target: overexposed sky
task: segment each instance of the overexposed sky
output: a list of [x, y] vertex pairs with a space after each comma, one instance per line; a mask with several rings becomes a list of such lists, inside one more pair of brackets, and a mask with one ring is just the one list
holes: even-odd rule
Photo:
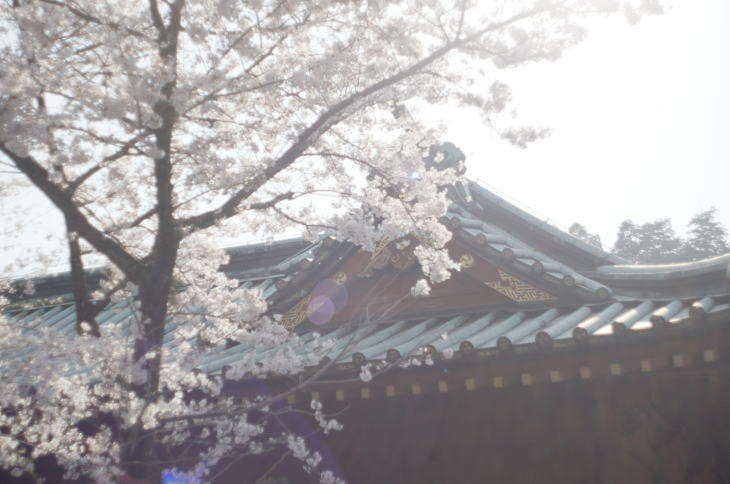
[[663, 16], [645, 18], [635, 27], [616, 17], [593, 26], [586, 41], [565, 53], [558, 62], [527, 66], [502, 74], [514, 90], [514, 102], [522, 119], [553, 129], [552, 135], [523, 151], [504, 144], [473, 120], [453, 116], [450, 139], [467, 154], [467, 174], [485, 181], [487, 185], [565, 228], [577, 221], [601, 236], [604, 247], [613, 245], [619, 223], [627, 218], [641, 223], [659, 218], [671, 218], [679, 234], [692, 215], [716, 205], [722, 225], [730, 229], [730, 17], [730, 0], [677, 0]]
[[[577, 221], [601, 236], [605, 247], [612, 246], [619, 223], [626, 218], [641, 222], [670, 217], [679, 233], [692, 215], [716, 205], [721, 222], [730, 229], [730, 53], [730, 0], [678, 0], [663, 16], [646, 18], [633, 27], [618, 17], [597, 23], [590, 31], [588, 39], [554, 63], [545, 63], [499, 72], [499, 79], [510, 83], [521, 120], [551, 128], [553, 135], [521, 151], [497, 139], [478, 119], [461, 113], [444, 112], [443, 118], [451, 128], [448, 138], [467, 154], [468, 176], [483, 180], [487, 187], [565, 228]], [[18, 255], [46, 243], [47, 233], [62, 226], [51, 204], [36, 196], [22, 196], [13, 203], [0, 205], [0, 221], [7, 221], [21, 214], [25, 237], [9, 242], [6, 235], [16, 229], [0, 225], [0, 268], [14, 260]]]

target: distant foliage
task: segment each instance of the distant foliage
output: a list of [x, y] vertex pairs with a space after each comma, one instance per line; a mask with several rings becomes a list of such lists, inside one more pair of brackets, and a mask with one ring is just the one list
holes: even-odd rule
[[684, 262], [697, 260], [715, 256], [730, 252], [727, 237], [727, 231], [715, 218], [716, 210], [714, 207], [693, 217], [687, 225], [688, 229], [687, 238], [678, 237], [672, 226], [670, 219], [660, 219], [642, 224], [636, 224], [630, 220], [626, 220], [620, 225], [618, 235], [612, 251], [613, 253], [634, 263], [649, 264], [658, 264]]
[[569, 229], [569, 233], [574, 236], [586, 242], [599, 248], [603, 248], [602, 247], [600, 236], [596, 234], [592, 234], [587, 231], [586, 227], [579, 223], [573, 223]]
[[679, 261], [683, 241], [676, 235], [669, 219], [657, 219], [659, 220], [638, 225], [629, 220], [624, 221], [619, 228], [618, 236], [613, 249], [614, 253], [632, 262], [650, 264], [658, 264], [675, 262]]
[[716, 213], [716, 207], [711, 208], [694, 216], [687, 225], [688, 229], [688, 237], [685, 241], [682, 248], [682, 258], [685, 260], [696, 260], [714, 256], [730, 252], [730, 245], [728, 242], [728, 231], [715, 219]]

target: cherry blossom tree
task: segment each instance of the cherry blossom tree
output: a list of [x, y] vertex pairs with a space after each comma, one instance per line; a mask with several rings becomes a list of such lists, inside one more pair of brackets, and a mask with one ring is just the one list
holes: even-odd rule
[[[586, 36], [585, 21], [616, 12], [635, 22], [642, 14], [662, 11], [656, 1], [560, 0], [481, 2], [473, 0], [156, 0], [125, 2], [78, 0], [3, 0], [0, 10], [0, 162], [21, 174], [53, 203], [64, 219], [77, 321], [75, 337], [60, 336], [51, 329], [30, 330], [7, 318], [0, 323], [2, 397], [0, 465], [16, 473], [33, 472], [35, 458], [52, 454], [72, 478], [83, 474], [103, 483], [123, 474], [156, 482], [165, 466], [155, 449], [195, 439], [205, 443], [196, 465], [186, 467], [203, 473], [234, 452], [259, 453], [268, 449], [261, 423], [246, 418], [254, 411], [265, 411], [271, 402], [265, 399], [235, 400], [221, 392], [222, 378], [195, 371], [205, 351], [228, 342], [269, 349], [260, 360], [254, 350], [227, 373], [228, 378], [295, 372], [318, 361], [327, 343], [311, 345], [309, 354], [291, 352], [296, 337], [275, 322], [260, 292], [244, 288], [218, 271], [227, 258], [215, 242], [224, 236], [274, 234], [298, 225], [308, 237], [327, 235], [371, 249], [378, 240], [413, 236], [423, 271], [436, 284], [458, 268], [443, 249], [451, 234], [439, 221], [448, 206], [444, 186], [458, 182], [464, 170], [424, 164], [425, 153], [441, 136], [443, 127], [424, 125], [422, 113], [436, 106], [459, 105], [479, 110], [486, 126], [521, 148], [546, 134], [545, 130], [515, 125], [508, 86], [498, 80], [499, 70], [539, 61], [552, 61]], [[139, 315], [130, 326], [98, 325], [97, 316], [109, 303], [127, 301]], [[295, 435], [282, 435], [279, 440], [314, 473], [319, 460]], [[108, 277], [92, 292], [84, 274], [90, 260], [108, 266]], [[163, 349], [163, 338], [174, 318], [185, 318], [174, 334], [181, 342], [173, 353]], [[326, 429], [333, 426], [316, 406], [316, 417]], [[97, 423], [93, 433], [79, 424], [91, 420]], [[334, 482], [333, 474], [323, 471], [322, 480]], [[193, 390], [206, 398], [188, 398]]]

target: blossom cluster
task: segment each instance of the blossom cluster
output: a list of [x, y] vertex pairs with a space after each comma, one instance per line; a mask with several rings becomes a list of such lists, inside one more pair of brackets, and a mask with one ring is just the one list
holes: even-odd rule
[[[421, 0], [318, 1], [304, 0], [178, 0], [145, 2], [53, 1], [3, 2], [0, 12], [0, 162], [26, 178], [58, 208], [75, 278], [76, 327], [60, 328], [0, 315], [0, 465], [16, 473], [33, 472], [35, 458], [53, 454], [71, 478], [84, 474], [104, 483], [143, 464], [153, 470], [172, 469], [175, 463], [159, 462], [138, 449], [194, 441], [203, 448], [187, 472], [202, 478], [223, 459], [236, 453], [257, 454], [282, 444], [311, 471], [320, 464], [317, 455], [305, 449], [299, 437], [283, 433], [272, 439], [250, 415], [276, 413], [265, 395], [238, 400], [224, 393], [226, 381], [296, 373], [320, 360], [330, 346], [317, 337], [303, 344], [270, 314], [268, 295], [220, 272], [227, 259], [220, 242], [298, 232], [311, 239], [327, 235], [371, 249], [381, 240], [411, 240], [424, 275], [412, 292], [421, 295], [459, 269], [444, 249], [451, 236], [442, 222], [448, 206], [448, 187], [461, 181], [465, 166], [426, 163], [430, 147], [442, 139], [444, 128], [424, 122], [433, 105], [478, 109], [488, 130], [521, 148], [547, 134], [545, 129], [519, 125], [511, 106], [509, 85], [499, 81], [500, 69], [559, 58], [563, 51], [584, 39], [586, 18], [621, 12], [631, 21], [662, 9], [656, 0], [525, 0], [496, 2]], [[235, 344], [243, 350], [223, 375], [204, 370], [207, 354]], [[105, 280], [90, 294], [85, 293], [83, 269], [91, 264], [105, 265]], [[315, 417], [324, 432], [340, 427], [315, 407]], [[96, 304], [120, 316], [100, 323]], [[320, 471], [323, 483], [339, 482], [332, 472]], [[0, 196], [16, 182], [0, 178]], [[367, 367], [361, 377], [373, 377]]]

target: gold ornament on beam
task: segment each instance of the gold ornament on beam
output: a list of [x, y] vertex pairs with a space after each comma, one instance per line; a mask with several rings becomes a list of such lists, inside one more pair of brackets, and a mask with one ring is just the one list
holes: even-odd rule
[[339, 272], [334, 276], [335, 283], [339, 285], [343, 285], [347, 282], [348, 278], [347, 274], [344, 272]]
[[495, 281], [489, 281], [485, 282], [486, 285], [516, 302], [532, 302], [551, 301], [558, 298], [517, 278], [507, 273], [500, 269], [497, 269], [501, 280]]
[[392, 253], [388, 246], [391, 240], [383, 239], [378, 242], [373, 251], [369, 261], [366, 266], [357, 276], [363, 278], [367, 278], [372, 276], [374, 270], [384, 269], [387, 265]]
[[292, 329], [301, 323], [307, 317], [309, 310], [309, 304], [312, 296], [310, 295], [305, 297], [298, 303], [284, 314], [281, 320], [281, 324], [288, 329]]
[[409, 244], [393, 244], [387, 239], [382, 239], [376, 246], [373, 251], [369, 261], [363, 270], [358, 273], [356, 277], [367, 278], [372, 276], [375, 270], [380, 270], [390, 266], [400, 271], [404, 271], [416, 265], [417, 260]]
[[468, 269], [472, 267], [474, 263], [474, 257], [470, 254], [465, 254], [461, 256], [459, 260], [459, 264], [462, 269]]
[[401, 271], [408, 269], [413, 266], [416, 262], [416, 257], [412, 252], [403, 250], [399, 250], [394, 253], [390, 258], [390, 265], [395, 268]]

